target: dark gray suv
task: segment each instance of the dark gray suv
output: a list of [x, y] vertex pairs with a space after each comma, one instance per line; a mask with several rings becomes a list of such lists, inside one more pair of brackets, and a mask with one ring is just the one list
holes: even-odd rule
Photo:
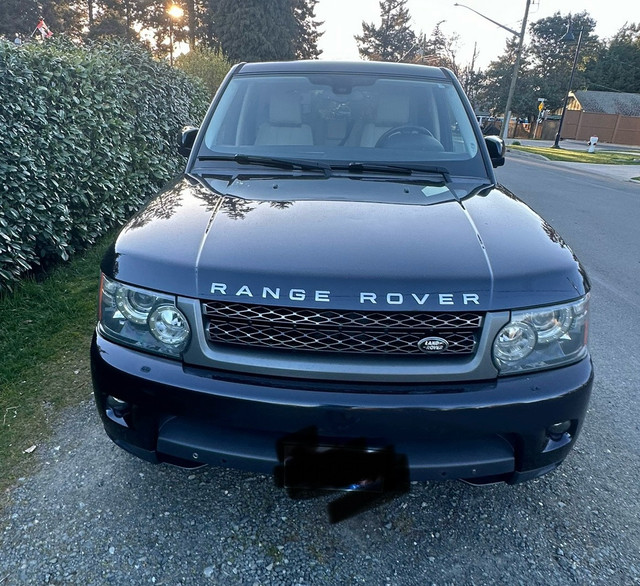
[[583, 422], [594, 376], [587, 346], [589, 282], [574, 254], [550, 225], [495, 181], [493, 167], [504, 163], [503, 144], [497, 137], [483, 137], [467, 98], [450, 70], [416, 65], [311, 61], [239, 64], [229, 72], [200, 128], [185, 130], [179, 149], [189, 157], [185, 171], [125, 226], [102, 263], [100, 314], [91, 350], [96, 401], [107, 433], [120, 446], [143, 459], [192, 467], [207, 464], [273, 473], [287, 486], [340, 488], [391, 487], [409, 480], [460, 479], [476, 483], [525, 481], [555, 469], [570, 452]]

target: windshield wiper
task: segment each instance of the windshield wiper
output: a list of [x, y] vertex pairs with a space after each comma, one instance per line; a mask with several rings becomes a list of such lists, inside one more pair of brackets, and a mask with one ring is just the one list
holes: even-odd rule
[[256, 155], [237, 154], [233, 155], [211, 155], [199, 156], [197, 160], [206, 161], [234, 161], [242, 165], [259, 165], [280, 168], [280, 169], [303, 170], [320, 171], [328, 178], [331, 174], [331, 167], [327, 164], [318, 162], [298, 159], [289, 159]]
[[[389, 173], [407, 175], [412, 175], [417, 172], [420, 173], [431, 173], [441, 175], [447, 183], [451, 182], [451, 177], [449, 171], [445, 167], [435, 166], [425, 166], [418, 164], [401, 164], [379, 163], [351, 162], [343, 168], [353, 173], [372, 172]], [[333, 168], [342, 168], [338, 166], [333, 166]]]

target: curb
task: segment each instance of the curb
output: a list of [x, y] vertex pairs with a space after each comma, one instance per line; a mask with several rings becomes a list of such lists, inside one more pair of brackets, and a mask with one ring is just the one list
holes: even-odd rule
[[[640, 165], [631, 165], [632, 169], [628, 169], [628, 165], [596, 165], [588, 163], [581, 163], [562, 161], [553, 161], [542, 155], [536, 153], [532, 153], [516, 149], [512, 150], [508, 145], [506, 150], [512, 158], [529, 158], [559, 166], [564, 166], [574, 170], [588, 172], [602, 177], [606, 177], [632, 183], [640, 184], [640, 179], [634, 179], [632, 176], [640, 177]], [[603, 171], [602, 167], [612, 168], [611, 170], [624, 168], [628, 171], [617, 174]]]
[[506, 151], [513, 156], [527, 158], [533, 158], [539, 160], [550, 162], [554, 162], [549, 159], [543, 155], [522, 151], [516, 149], [512, 150], [507, 146]]

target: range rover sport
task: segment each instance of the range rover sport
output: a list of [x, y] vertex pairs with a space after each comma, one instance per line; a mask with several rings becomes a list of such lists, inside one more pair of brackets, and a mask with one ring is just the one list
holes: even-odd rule
[[178, 148], [189, 158], [184, 172], [143, 208], [122, 230], [102, 262], [98, 322], [91, 349], [95, 398], [106, 432], [115, 443], [144, 460], [192, 467], [205, 464], [284, 474], [285, 483], [349, 489], [389, 478], [397, 462], [411, 480], [462, 479], [473, 483], [526, 481], [557, 468], [574, 445], [585, 416], [594, 374], [587, 347], [589, 280], [570, 248], [547, 222], [496, 181], [493, 168], [504, 163], [503, 143], [496, 137], [483, 137], [471, 107], [454, 75], [446, 69], [404, 64], [307, 61], [239, 64], [230, 70], [199, 129], [185, 129]]

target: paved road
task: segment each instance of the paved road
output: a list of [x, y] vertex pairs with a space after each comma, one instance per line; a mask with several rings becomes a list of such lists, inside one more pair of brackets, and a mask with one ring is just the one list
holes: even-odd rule
[[562, 586], [569, 584], [619, 585], [640, 584], [640, 415], [638, 406], [640, 329], [640, 245], [636, 227], [640, 218], [640, 186], [567, 169], [562, 166], [514, 157], [499, 172], [500, 179], [550, 220], [562, 232], [587, 266], [593, 281], [592, 348], [597, 371], [592, 407], [577, 446], [560, 470], [540, 480], [514, 487], [498, 485], [481, 489], [457, 483], [414, 485], [408, 494], [333, 526], [327, 522], [328, 497], [291, 502], [264, 476], [217, 470], [186, 472], [168, 467], [147, 465], [125, 454], [106, 440], [90, 401], [67, 413], [51, 443], [36, 450], [42, 466], [34, 476], [23, 479], [12, 495], [13, 503], [0, 514], [0, 585], [37, 584], [120, 585], [295, 584], [492, 585], [496, 584]]

